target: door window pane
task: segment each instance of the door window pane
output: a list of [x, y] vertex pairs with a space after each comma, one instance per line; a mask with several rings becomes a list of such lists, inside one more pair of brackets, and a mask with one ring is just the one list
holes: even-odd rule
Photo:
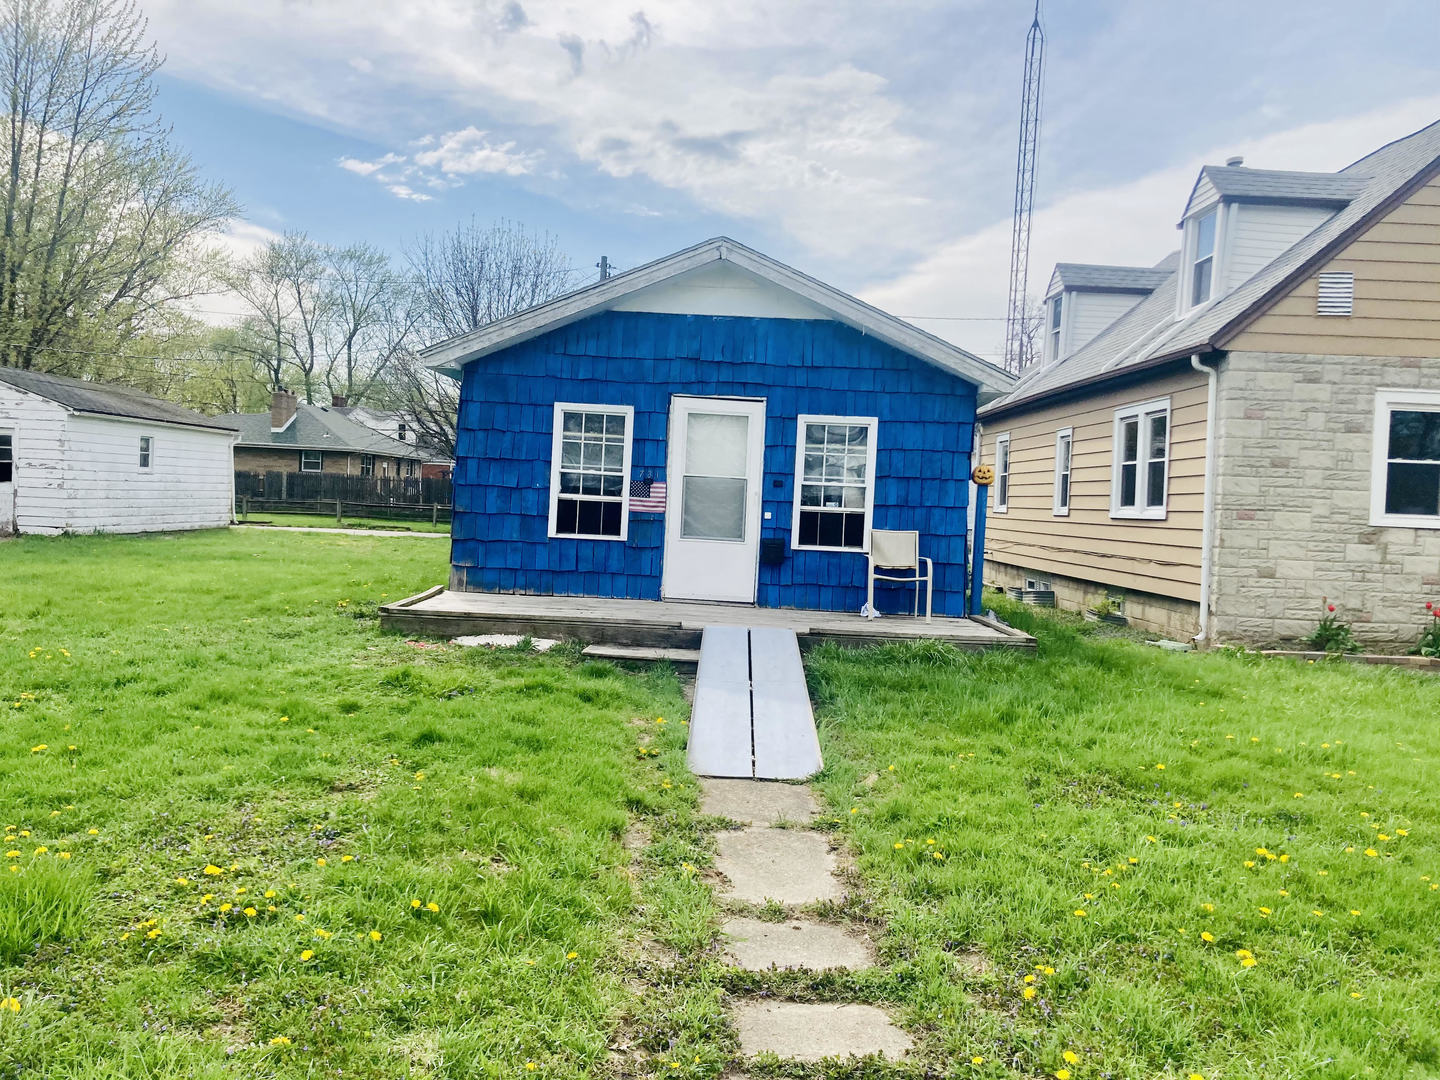
[[689, 475], [742, 477], [746, 475], [749, 417], [743, 415], [690, 413], [687, 419], [685, 472]]
[[747, 480], [743, 478], [713, 477], [687, 475], [684, 479], [681, 510], [681, 536], [686, 539], [723, 540], [739, 541], [745, 538]]

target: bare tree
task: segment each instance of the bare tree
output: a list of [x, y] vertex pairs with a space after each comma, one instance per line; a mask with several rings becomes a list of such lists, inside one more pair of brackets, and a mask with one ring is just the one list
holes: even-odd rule
[[[580, 274], [549, 233], [534, 233], [517, 224], [503, 221], [483, 226], [473, 218], [444, 233], [423, 235], [406, 254], [413, 275], [419, 334], [429, 343], [464, 334], [570, 291]], [[388, 383], [393, 407], [411, 417], [425, 445], [453, 457], [458, 405], [458, 385], [449, 377], [435, 374], [409, 352], [393, 366]]]
[[1043, 358], [1043, 329], [1045, 325], [1046, 306], [1043, 300], [1032, 298], [1026, 304], [1024, 316], [1020, 328], [1020, 371], [1024, 371], [1033, 365], [1041, 362]]
[[330, 304], [325, 336], [327, 357], [325, 381], [330, 393], [356, 403], [366, 398], [401, 349], [419, 316], [409, 285], [393, 275], [388, 256], [364, 243], [330, 251], [328, 261]]
[[0, 363], [75, 369], [78, 358], [122, 344], [143, 331], [160, 306], [193, 293], [195, 282], [185, 274], [187, 260], [196, 259], [196, 242], [238, 211], [226, 188], [203, 181], [187, 157], [170, 144], [170, 133], [153, 113], [154, 77], [162, 61], [147, 39], [148, 25], [130, 0], [0, 0], [0, 91], [6, 96], [3, 127], [7, 153], [0, 182]]

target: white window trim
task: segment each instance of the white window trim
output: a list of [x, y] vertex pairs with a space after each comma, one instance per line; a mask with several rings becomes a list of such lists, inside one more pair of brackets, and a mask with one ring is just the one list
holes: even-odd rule
[[[1057, 362], [1065, 353], [1066, 322], [1070, 305], [1066, 292], [1062, 290], [1047, 300], [1045, 307], [1045, 346], [1043, 350], [1046, 362]], [[1058, 326], [1052, 326], [1054, 319], [1054, 304], [1060, 303], [1060, 318]]]
[[153, 436], [143, 434], [139, 439], [139, 469], [147, 471], [153, 468], [155, 452], [155, 442]]
[[[307, 450], [303, 449], [299, 451], [300, 457], [300, 472], [305, 473], [314, 473], [323, 472], [323, 452], [318, 450]], [[307, 454], [315, 454], [317, 458], [318, 463], [315, 468], [307, 468], [305, 462]]]
[[[1056, 431], [1053, 496], [1052, 501], [1052, 516], [1068, 516], [1070, 512], [1070, 504], [1073, 499], [1074, 465], [1074, 430], [1071, 426]], [[1062, 505], [1060, 479], [1062, 474], [1060, 448], [1062, 440], [1068, 440], [1069, 451], [1067, 467], [1065, 472], [1068, 477], [1066, 500]]]
[[[797, 415], [796, 438], [796, 456], [794, 464], [794, 486], [791, 529], [791, 550], [827, 551], [857, 554], [869, 553], [870, 548], [876, 481], [876, 467], [879, 418], [814, 414]], [[866, 488], [863, 547], [859, 549], [844, 547], [813, 545], [803, 545], [799, 543], [801, 504], [801, 488], [803, 480], [805, 429], [810, 423], [855, 426], [866, 426], [869, 430], [867, 441]]]
[[[623, 542], [628, 541], [629, 493], [634, 433], [634, 407], [626, 405], [594, 403], [556, 402], [553, 409], [552, 426], [552, 450], [548, 518], [548, 536], [553, 539]], [[563, 435], [563, 415], [564, 411], [579, 411], [625, 416], [625, 434], [622, 475], [620, 535], [616, 536], [585, 534], [558, 534], [556, 530], [560, 481], [561, 447]]]
[[[1226, 202], [1222, 199], [1195, 212], [1183, 223], [1180, 271], [1180, 285], [1176, 298], [1176, 314], [1178, 318], [1203, 309], [1216, 302], [1225, 292], [1222, 285], [1227, 268], [1225, 260], [1228, 246], [1225, 242], [1225, 231], [1229, 226], [1230, 215]], [[1192, 304], [1195, 252], [1198, 221], [1213, 212], [1215, 216], [1215, 234], [1211, 262], [1211, 289], [1207, 299], [1198, 304]]]
[[1396, 409], [1414, 408], [1423, 411], [1440, 411], [1440, 391], [1417, 389], [1382, 389], [1376, 392], [1373, 427], [1370, 525], [1375, 526], [1404, 527], [1422, 529], [1440, 529], [1440, 516], [1391, 514], [1385, 512], [1385, 503], [1388, 468], [1389, 416]]
[[[1110, 519], [1165, 520], [1168, 515], [1168, 487], [1173, 439], [1170, 397], [1147, 402], [1124, 406], [1114, 412], [1112, 431], [1112, 465]], [[1120, 506], [1122, 452], [1121, 427], [1124, 420], [1140, 418], [1163, 412], [1166, 422], [1165, 464], [1162, 498], [1160, 506], [1147, 506], [1148, 488], [1148, 473], [1143, 456], [1137, 458], [1136, 504], [1133, 508]], [[1136, 453], [1143, 455], [1145, 448], [1144, 431], [1140, 430]]]
[[[1007, 514], [1010, 495], [1010, 481], [1011, 467], [1010, 454], [1011, 434], [1007, 432], [995, 436], [995, 477], [994, 481], [995, 501], [991, 509], [994, 513]], [[1000, 465], [1002, 455], [1001, 446], [1005, 447], [1004, 454], [1005, 467], [1003, 471], [1005, 483], [1001, 484], [1002, 472]], [[1002, 490], [1005, 497], [1003, 503], [1000, 497]]]

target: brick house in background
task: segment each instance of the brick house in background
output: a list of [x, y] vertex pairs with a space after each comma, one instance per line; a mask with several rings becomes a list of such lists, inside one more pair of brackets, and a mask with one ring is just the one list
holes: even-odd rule
[[1425, 617], [1424, 600], [1440, 599], [1440, 127], [1440, 122], [1383, 147], [1335, 174], [1246, 169], [1240, 159], [1202, 169], [1181, 217], [1181, 251], [1156, 267], [1060, 266], [1046, 296], [1044, 357], [1009, 393], [981, 409], [983, 459], [997, 467], [986, 555], [987, 580], [997, 585], [1053, 589], [1060, 606], [1077, 607], [1111, 596], [1133, 624], [1176, 637], [1264, 642], [1300, 639], [1313, 629], [1328, 596], [1367, 646], [1413, 645]]
[[420, 478], [426, 456], [416, 445], [387, 437], [347, 417], [331, 407], [299, 403], [294, 394], [280, 389], [274, 393], [269, 413], [230, 414], [216, 419], [240, 432], [234, 451], [234, 467], [237, 472], [303, 474], [331, 474], [387, 480]]
[[332, 410], [352, 420], [395, 440], [416, 446], [424, 456], [421, 468], [424, 478], [449, 478], [453, 471], [454, 461], [449, 455], [426, 444], [420, 427], [412, 417], [401, 411], [376, 409], [366, 406], [350, 406], [344, 397], [336, 396], [332, 401]]

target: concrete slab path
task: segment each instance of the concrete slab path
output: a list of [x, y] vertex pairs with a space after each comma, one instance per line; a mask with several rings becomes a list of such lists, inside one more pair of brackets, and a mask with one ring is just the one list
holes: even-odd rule
[[881, 1054], [893, 1060], [903, 1059], [913, 1045], [909, 1036], [894, 1025], [884, 1011], [872, 1006], [853, 1004], [820, 1004], [767, 1001], [749, 1001], [736, 1004], [734, 1015], [742, 1052], [747, 1057], [769, 1052], [785, 1059], [806, 1062]]
[[700, 783], [702, 794], [700, 809], [703, 815], [724, 817], [743, 824], [765, 826], [781, 822], [806, 823], [818, 814], [818, 805], [808, 787], [776, 782], [765, 782], [742, 779], [701, 778]]
[[819, 972], [834, 969], [854, 970], [873, 966], [874, 960], [868, 941], [857, 934], [849, 933], [841, 926], [798, 919], [788, 919], [780, 923], [748, 918], [731, 918], [721, 929], [728, 938], [723, 957], [734, 966], [751, 971], [763, 971], [771, 968], [805, 970]]
[[722, 893], [725, 898], [760, 904], [773, 900], [786, 905], [800, 905], [843, 898], [843, 891], [834, 874], [839, 865], [825, 837], [815, 832], [766, 828], [721, 832], [717, 838], [719, 854], [715, 862], [715, 868], [727, 878], [729, 885]]

